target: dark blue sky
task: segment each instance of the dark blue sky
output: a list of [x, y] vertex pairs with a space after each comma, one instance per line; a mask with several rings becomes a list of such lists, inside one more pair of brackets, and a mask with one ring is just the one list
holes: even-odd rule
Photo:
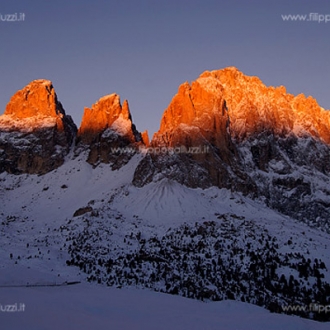
[[0, 14], [25, 13], [25, 20], [21, 22], [0, 22], [0, 113], [2, 113], [11, 96], [32, 80], [42, 78], [52, 80], [57, 94], [67, 113], [71, 115], [79, 127], [84, 107], [89, 107], [102, 96], [116, 92], [121, 96], [121, 100], [128, 99], [134, 122], [140, 131], [148, 128], [150, 135], [158, 129], [162, 113], [168, 105], [181, 83], [194, 80], [205, 70], [221, 69], [227, 66], [235, 66], [246, 74], [259, 76], [266, 85], [285, 85], [290, 93], [296, 94], [301, 93], [314, 96], [324, 108], [330, 109], [330, 22], [290, 22], [282, 20], [281, 14], [309, 14], [330, 15], [330, 1], [324, 0], [275, 0], [264, 1], [190, 0], [122, 0], [118, 1], [94, 0], [59, 0], [55, 1], [35, 0], [2, 0], [0, 4]]

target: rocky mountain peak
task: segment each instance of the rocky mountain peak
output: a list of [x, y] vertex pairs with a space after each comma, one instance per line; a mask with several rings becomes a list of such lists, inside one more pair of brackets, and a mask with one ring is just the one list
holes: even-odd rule
[[4, 114], [14, 116], [21, 119], [37, 116], [44, 117], [56, 117], [58, 113], [56, 106], [56, 95], [51, 81], [42, 79], [38, 79], [31, 82], [21, 90], [20, 90], [13, 95], [10, 101], [7, 106]]
[[82, 142], [86, 143], [90, 143], [107, 129], [109, 129], [128, 139], [135, 143], [139, 138], [132, 122], [131, 114], [129, 108], [128, 102], [126, 99], [121, 106], [119, 94], [112, 94], [101, 97], [91, 108], [85, 108], [82, 120], [81, 125], [78, 131], [78, 135]]
[[40, 174], [45, 173], [61, 165], [74, 140], [77, 129], [70, 116], [66, 115], [61, 103], [59, 102], [51, 81], [41, 79], [33, 81], [13, 95], [6, 107], [5, 113], [0, 118], [0, 172], [7, 171], [10, 173], [36, 173]]
[[138, 149], [138, 145], [144, 143], [144, 140], [133, 123], [128, 103], [126, 100], [121, 104], [119, 95], [115, 93], [101, 97], [91, 108], [85, 108], [84, 114], [82, 120], [81, 125], [78, 131], [78, 149], [82, 146], [89, 147], [89, 153], [87, 161], [96, 166], [99, 162], [112, 163], [113, 168], [117, 168], [127, 163], [134, 153], [134, 152], [125, 153], [124, 148]]
[[38, 79], [31, 82], [21, 90], [20, 90], [14, 94], [7, 105], [3, 116], [1, 116], [1, 126], [6, 127], [6, 121], [9, 130], [15, 120], [19, 126], [15, 128], [23, 130], [36, 129], [46, 124], [48, 118], [48, 125], [52, 123], [61, 125], [61, 120], [65, 115], [62, 105], [58, 102], [56, 94], [51, 81], [42, 79]]
[[185, 82], [179, 88], [163, 115], [159, 131], [155, 133], [150, 146], [160, 147], [158, 153], [150, 153], [141, 161], [136, 170], [133, 183], [138, 186], [142, 186], [152, 181], [168, 178], [190, 187], [206, 187], [215, 186], [241, 192], [255, 198], [263, 199], [267, 205], [285, 214], [301, 219], [311, 219], [318, 216], [321, 222], [327, 223], [330, 213], [330, 112], [319, 106], [314, 98], [300, 94], [296, 96], [289, 94], [283, 86], [275, 87], [264, 85], [258, 77], [247, 76], [234, 67], [204, 72], [192, 83]]
[[198, 79], [190, 84], [186, 82], [180, 86], [177, 93], [164, 113], [159, 130], [155, 135], [155, 142], [164, 141], [172, 134], [173, 130], [179, 129], [182, 124], [198, 128], [204, 136], [206, 131], [214, 131], [214, 116], [219, 116], [226, 109], [228, 116], [223, 120], [230, 120], [230, 136], [237, 140], [242, 140], [250, 136], [257, 135], [265, 131], [271, 132], [278, 136], [285, 136], [292, 133], [299, 137], [304, 136], [312, 136], [328, 144], [330, 143], [330, 112], [321, 108], [311, 96], [306, 97], [302, 94], [295, 96], [286, 92], [285, 87], [266, 87], [259, 78], [247, 76], [234, 67], [230, 67], [221, 70], [207, 71], [201, 74]]

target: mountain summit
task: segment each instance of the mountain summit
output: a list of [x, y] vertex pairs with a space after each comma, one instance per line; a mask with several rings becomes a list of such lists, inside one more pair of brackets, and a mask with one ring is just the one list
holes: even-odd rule
[[54, 117], [54, 118], [60, 114], [63, 114], [63, 109], [60, 108], [57, 99], [56, 94], [51, 81], [43, 79], [38, 79], [40, 80], [35, 80], [30, 83], [21, 90], [20, 90], [13, 95], [5, 110], [5, 115], [13, 116], [20, 119], [24, 119], [34, 117]]
[[[120, 99], [119, 95], [115, 93], [101, 97], [91, 108], [85, 108], [84, 114], [82, 120], [81, 125], [78, 131], [78, 146], [83, 145], [89, 147], [89, 153], [87, 161], [96, 166], [99, 162], [108, 163], [112, 163], [113, 169], [118, 168], [127, 163], [133, 154], [138, 145], [143, 144], [143, 140], [141, 134], [137, 131], [135, 126], [132, 121], [132, 118], [127, 100], [121, 105]], [[131, 147], [132, 153], [122, 153], [115, 151]]]
[[168, 178], [193, 188], [215, 186], [241, 192], [252, 197], [263, 199], [267, 205], [289, 215], [303, 219], [314, 218], [320, 215], [324, 223], [330, 215], [330, 147], [330, 113], [319, 106], [314, 98], [302, 95], [294, 96], [287, 93], [284, 87], [266, 87], [259, 78], [246, 76], [233, 66], [222, 70], [204, 72], [199, 78], [190, 84], [186, 82], [182, 84], [163, 115], [159, 131], [154, 134], [151, 145], [154, 149], [161, 147], [161, 152], [150, 152], [138, 165], [133, 182], [140, 187], [153, 181]]
[[70, 147], [74, 140], [77, 129], [70, 116], [67, 116], [60, 102], [59, 102], [51, 81], [41, 79], [33, 81], [21, 90], [14, 94], [7, 106], [4, 115], [0, 116], [0, 130], [1, 134], [0, 143], [0, 172], [5, 171], [16, 174], [23, 173], [31, 173], [43, 174], [59, 166], [63, 163], [65, 155], [69, 152]]
[[172, 145], [176, 143], [173, 139], [177, 138], [174, 132], [187, 126], [198, 128], [202, 136], [208, 140], [213, 139], [218, 140], [228, 133], [222, 129], [227, 125], [230, 130], [230, 137], [240, 141], [267, 131], [272, 134], [284, 137], [291, 134], [301, 137], [311, 136], [330, 145], [330, 112], [326, 111], [317, 104], [316, 100], [311, 97], [306, 97], [302, 94], [296, 96], [286, 93], [285, 87], [266, 87], [259, 78], [247, 76], [234, 67], [230, 67], [222, 70], [207, 71], [201, 74], [199, 78], [190, 84], [187, 82], [181, 85], [177, 93], [163, 115], [159, 131], [154, 135], [154, 144], [163, 142], [167, 145]]
[[120, 97], [116, 94], [111, 94], [102, 97], [90, 108], [85, 108], [80, 128], [79, 127], [78, 135], [84, 143], [91, 143], [95, 137], [107, 129], [109, 129], [126, 138], [132, 143], [141, 139], [133, 124], [127, 100], [121, 106]]

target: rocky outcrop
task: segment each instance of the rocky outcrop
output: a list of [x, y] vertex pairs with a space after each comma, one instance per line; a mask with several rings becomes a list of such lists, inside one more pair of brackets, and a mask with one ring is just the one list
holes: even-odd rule
[[203, 187], [216, 186], [242, 192], [252, 197], [264, 200], [267, 205], [283, 213], [305, 221], [317, 218], [321, 226], [329, 226], [330, 208], [330, 112], [321, 108], [313, 98], [302, 95], [294, 96], [287, 93], [284, 87], [267, 87], [256, 77], [249, 77], [232, 67], [226, 69], [203, 73], [195, 82], [182, 84], [163, 115], [159, 131], [152, 138], [150, 151], [137, 167], [133, 182], [137, 186], [142, 186], [152, 181], [167, 177], [191, 187]]
[[77, 129], [70, 116], [67, 116], [61, 104], [58, 100], [51, 81], [47, 80], [35, 80], [13, 95], [6, 108], [4, 115], [0, 116], [0, 172], [6, 171], [10, 173], [18, 174], [22, 173], [37, 174], [43, 174], [52, 170], [60, 166], [64, 161], [65, 156], [67, 155], [74, 140]]
[[144, 143], [140, 133], [136, 130], [135, 126], [132, 122], [132, 119], [127, 100], [121, 105], [119, 94], [111, 94], [101, 98], [90, 108], [85, 108], [84, 114], [82, 120], [81, 125], [78, 131], [78, 139], [77, 150], [83, 148], [88, 149], [88, 154], [87, 161], [91, 164], [96, 165], [101, 162], [106, 163], [110, 163], [113, 169], [119, 168], [128, 162], [137, 151], [139, 146]]
[[149, 147], [150, 144], [148, 132], [147, 130], [146, 130], [142, 132], [141, 135], [142, 140], [143, 144], [147, 147]]

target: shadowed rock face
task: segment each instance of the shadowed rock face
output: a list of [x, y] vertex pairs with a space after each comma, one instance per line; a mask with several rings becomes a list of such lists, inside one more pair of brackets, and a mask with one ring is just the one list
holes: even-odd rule
[[283, 86], [275, 88], [265, 86], [259, 78], [246, 76], [234, 67], [203, 73], [195, 82], [182, 84], [163, 115], [159, 131], [155, 133], [150, 144], [152, 148], [162, 147], [161, 152], [151, 152], [141, 161], [136, 170], [133, 181], [136, 186], [141, 186], [164, 177], [170, 178], [191, 187], [205, 187], [216, 186], [242, 192], [256, 198], [262, 199], [270, 206], [284, 213], [300, 219], [320, 216], [321, 222], [329, 222], [330, 208], [330, 112], [321, 108], [313, 98], [302, 95], [295, 96], [288, 94]]
[[10, 173], [18, 174], [22, 173], [37, 174], [44, 174], [62, 165], [65, 157], [68, 153], [72, 144], [74, 141], [77, 129], [70, 116], [67, 116], [61, 104], [57, 99], [55, 91], [51, 82], [47, 80], [35, 80], [13, 95], [6, 108], [4, 115], [0, 116], [0, 172], [6, 171]]
[[119, 94], [112, 94], [103, 97], [90, 108], [85, 108], [81, 125], [78, 131], [77, 150], [84, 148], [89, 150], [87, 161], [91, 164], [96, 165], [101, 162], [106, 163], [111, 163], [113, 169], [119, 168], [128, 162], [137, 151], [139, 146], [144, 144], [144, 140], [148, 141], [147, 137], [144, 132], [144, 139], [139, 133], [132, 122], [131, 114], [129, 110], [128, 102], [126, 100], [121, 106]]

